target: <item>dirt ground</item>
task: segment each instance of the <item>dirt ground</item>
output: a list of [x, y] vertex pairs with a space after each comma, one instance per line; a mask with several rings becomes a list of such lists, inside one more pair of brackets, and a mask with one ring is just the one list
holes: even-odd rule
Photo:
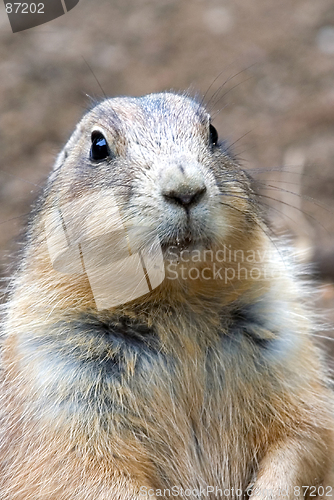
[[265, 203], [273, 204], [271, 214], [279, 231], [282, 227], [291, 234], [295, 244], [303, 253], [302, 260], [315, 263], [321, 286], [319, 307], [326, 307], [329, 321], [334, 322], [334, 290], [332, 284], [334, 273], [334, 6], [333, 0], [253, 0], [248, 2], [238, 0], [80, 0], [79, 4], [67, 14], [45, 25], [13, 34], [3, 4], [0, 9], [0, 275], [7, 276], [8, 266], [19, 248], [18, 237], [24, 226], [31, 202], [39, 192], [57, 154], [85, 109], [91, 105], [91, 98], [98, 99], [103, 95], [137, 95], [164, 90], [189, 90], [193, 95], [205, 96], [220, 135], [233, 145], [244, 166], [256, 175], [260, 187], [267, 187], [263, 194], [278, 201], [265, 198]]

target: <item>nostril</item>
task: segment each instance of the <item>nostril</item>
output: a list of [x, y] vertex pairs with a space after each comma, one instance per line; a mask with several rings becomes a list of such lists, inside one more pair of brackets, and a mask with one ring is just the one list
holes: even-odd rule
[[175, 190], [168, 191], [163, 193], [164, 198], [168, 201], [185, 207], [198, 203], [203, 196], [206, 191], [206, 187], [204, 187], [192, 192], [179, 192]]
[[186, 195], [174, 195], [174, 199], [179, 203], [183, 205], [189, 205], [192, 201], [193, 203], [194, 196], [193, 194], [190, 194]]

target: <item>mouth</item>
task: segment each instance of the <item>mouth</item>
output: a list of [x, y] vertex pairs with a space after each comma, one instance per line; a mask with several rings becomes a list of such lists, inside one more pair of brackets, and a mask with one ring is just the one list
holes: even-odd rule
[[196, 218], [189, 218], [186, 220], [179, 220], [173, 221], [171, 220], [165, 221], [157, 226], [157, 235], [159, 238], [161, 247], [163, 251], [170, 247], [174, 247], [175, 251], [202, 249], [209, 249], [212, 247], [214, 240], [214, 235], [206, 218], [197, 216]]
[[164, 255], [168, 255], [168, 253], [172, 250], [178, 254], [184, 251], [201, 250], [210, 249], [212, 245], [212, 241], [208, 237], [204, 238], [197, 238], [191, 235], [181, 237], [177, 236], [160, 242], [161, 248]]
[[183, 238], [175, 237], [177, 238], [172, 238], [168, 239], [168, 241], [161, 242], [161, 247], [163, 252], [168, 252], [169, 248], [173, 248], [179, 252], [183, 251], [183, 250], [192, 248], [196, 246], [198, 246], [192, 237], [187, 237]]

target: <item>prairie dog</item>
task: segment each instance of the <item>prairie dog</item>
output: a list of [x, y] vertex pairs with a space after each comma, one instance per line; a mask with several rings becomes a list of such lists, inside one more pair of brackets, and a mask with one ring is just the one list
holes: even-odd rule
[[0, 500], [128, 500], [177, 496], [192, 498], [240, 497], [298, 499], [304, 496], [333, 496], [334, 433], [332, 399], [321, 357], [312, 339], [313, 319], [304, 301], [305, 291], [284, 248], [269, 232], [252, 182], [220, 140], [204, 106], [185, 95], [163, 93], [134, 98], [105, 99], [83, 117], [57, 159], [43, 194], [36, 203], [28, 229], [27, 242], [21, 264], [12, 282], [3, 330], [1, 400]]

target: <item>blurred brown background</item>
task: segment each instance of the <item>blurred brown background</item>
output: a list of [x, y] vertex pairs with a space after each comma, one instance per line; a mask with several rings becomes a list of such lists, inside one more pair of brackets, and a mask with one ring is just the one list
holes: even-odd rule
[[92, 101], [87, 96], [100, 99], [102, 92], [91, 71], [89, 65], [107, 95], [137, 95], [164, 90], [189, 90], [201, 97], [207, 92], [206, 98], [220, 136], [232, 143], [244, 166], [254, 173], [267, 187], [265, 195], [280, 202], [264, 198], [264, 203], [274, 203], [271, 213], [279, 230], [284, 227], [293, 237], [296, 247], [302, 251], [302, 260], [315, 263], [322, 281], [319, 307], [327, 307], [327, 317], [334, 323], [334, 294], [332, 284], [334, 273], [334, 0], [222, 0], [80, 0], [79, 4], [67, 14], [47, 24], [15, 34], [11, 32], [4, 5], [0, 5], [0, 126], [1, 133], [0, 196], [0, 276], [8, 276], [8, 265], [19, 247], [18, 236], [26, 221], [25, 216], [45, 179], [57, 154], [79, 118]]

